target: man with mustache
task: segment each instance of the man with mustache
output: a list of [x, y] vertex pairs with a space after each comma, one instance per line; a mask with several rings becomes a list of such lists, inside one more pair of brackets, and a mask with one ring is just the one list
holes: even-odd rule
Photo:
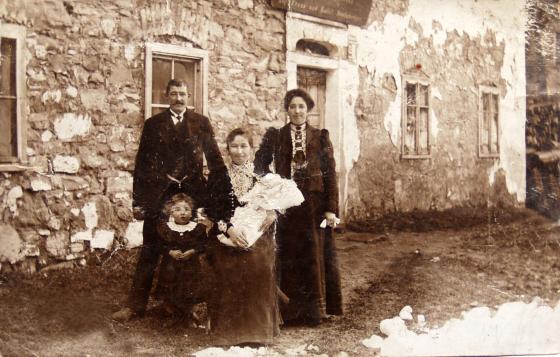
[[[127, 306], [113, 314], [112, 318], [119, 321], [127, 321], [135, 316], [140, 316], [145, 312], [154, 274], [160, 255], [163, 251], [156, 229], [157, 221], [164, 199], [173, 193], [184, 192], [194, 198], [198, 206], [206, 208], [211, 219], [215, 220], [211, 203], [224, 199], [218, 192], [228, 192], [217, 188], [215, 183], [226, 181], [227, 170], [214, 137], [213, 131], [208, 118], [187, 109], [188, 88], [185, 82], [173, 79], [168, 82], [166, 89], [166, 96], [170, 105], [168, 109], [147, 119], [144, 124], [134, 170], [133, 193], [133, 217], [138, 220], [144, 220], [143, 233], [143, 243], [135, 272]], [[209, 171], [208, 182], [203, 175], [203, 153], [206, 159]]]

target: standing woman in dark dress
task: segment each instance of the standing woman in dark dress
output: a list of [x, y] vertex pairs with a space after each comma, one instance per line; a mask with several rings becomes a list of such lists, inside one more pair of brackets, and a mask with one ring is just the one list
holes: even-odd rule
[[[300, 89], [287, 91], [284, 101], [284, 105], [291, 122], [279, 129], [270, 128], [264, 136], [260, 147], [255, 156], [255, 171], [260, 174], [269, 172], [269, 166], [273, 161], [276, 173], [285, 178], [294, 179], [306, 200], [299, 206], [290, 208], [279, 218], [277, 227], [278, 269], [281, 289], [290, 300], [288, 304], [281, 305], [282, 318], [285, 324], [301, 324], [313, 326], [318, 325], [328, 315], [342, 315], [341, 287], [332, 229], [336, 224], [338, 208], [338, 191], [333, 150], [327, 129], [317, 129], [307, 123], [308, 112], [313, 108], [314, 102], [306, 92]], [[323, 229], [319, 226], [324, 219], [327, 223], [327, 228]]]
[[[237, 207], [241, 206], [239, 199], [252, 188], [256, 180], [253, 162], [253, 141], [249, 133], [243, 129], [239, 128], [230, 132], [226, 139], [228, 152], [231, 162], [228, 166], [228, 175], [231, 185], [227, 183], [221, 186], [231, 189], [228, 200], [223, 201], [217, 212], [223, 219], [216, 226], [219, 231], [214, 233], [211, 250], [211, 260], [216, 276], [216, 283], [210, 308], [212, 330], [215, 345], [241, 345], [245, 344], [268, 345], [273, 343], [273, 337], [279, 333], [280, 318], [277, 301], [278, 297], [275, 267], [275, 250], [274, 231], [276, 215], [275, 211], [267, 211], [267, 215], [259, 230], [264, 233], [249, 249], [241, 227], [233, 226], [229, 221]], [[216, 235], [221, 232], [234, 243], [233, 247], [218, 242]]]

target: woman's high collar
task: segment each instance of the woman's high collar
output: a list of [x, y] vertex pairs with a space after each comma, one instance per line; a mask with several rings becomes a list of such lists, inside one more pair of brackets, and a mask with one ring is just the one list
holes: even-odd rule
[[289, 124], [292, 131], [297, 131], [299, 126], [302, 129], [300, 130], [305, 130], [307, 126], [307, 122], [304, 123], [300, 125], [296, 125], [296, 124], [290, 122]]
[[253, 172], [254, 168], [253, 162], [251, 160], [247, 160], [245, 163], [241, 164], [240, 165], [236, 164], [232, 161], [230, 165], [230, 170], [234, 172]]

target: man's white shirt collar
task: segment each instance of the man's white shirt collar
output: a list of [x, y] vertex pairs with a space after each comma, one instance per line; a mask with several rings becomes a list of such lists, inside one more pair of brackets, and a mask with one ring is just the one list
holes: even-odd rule
[[174, 112], [174, 111], [170, 109], [171, 115], [172, 120], [175, 125], [179, 122], [179, 118], [183, 119], [185, 114], [186, 110], [184, 110], [180, 113], [178, 114]]

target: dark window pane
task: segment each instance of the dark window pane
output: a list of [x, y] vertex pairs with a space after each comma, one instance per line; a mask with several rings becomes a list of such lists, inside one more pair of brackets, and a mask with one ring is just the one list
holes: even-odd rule
[[406, 86], [407, 101], [407, 105], [416, 105], [416, 84], [412, 83], [407, 83]]
[[310, 53], [320, 55], [327, 56], [331, 55], [329, 49], [321, 44], [311, 41], [300, 39], [296, 44], [296, 50], [300, 52]]
[[429, 131], [428, 126], [428, 108], [421, 108], [418, 123], [417, 123], [419, 131], [418, 138], [418, 154], [428, 154], [428, 135]]
[[152, 115], [155, 115], [160, 113], [166, 110], [166, 108], [158, 107], [153, 107], [152, 105]]
[[496, 112], [493, 116], [492, 121], [491, 134], [492, 132], [491, 143], [491, 152], [493, 153], [497, 153], [499, 152], [498, 148], [499, 148], [498, 118], [498, 114]]
[[16, 39], [0, 38], [0, 50], [1, 54], [0, 59], [0, 95], [5, 95], [16, 96]]
[[482, 108], [484, 113], [488, 113], [490, 109], [490, 94], [488, 93], [483, 93], [482, 96], [482, 100], [483, 108]]
[[404, 148], [405, 154], [412, 154], [416, 152], [415, 136], [416, 124], [416, 116], [415, 118], [416, 108], [414, 107], [407, 107], [407, 115], [404, 136]]
[[485, 155], [489, 154], [489, 147], [487, 143], [485, 142], [481, 142], [480, 147], [480, 153]]
[[428, 100], [428, 86], [419, 85], [419, 92], [418, 99], [419, 105], [424, 106], [428, 106], [429, 101]]
[[16, 103], [15, 99], [0, 99], [0, 160], [17, 156], [17, 128]]
[[195, 94], [194, 96], [196, 86], [195, 79], [195, 63], [191, 61], [175, 60], [175, 68], [174, 79], [183, 81], [187, 84], [189, 96], [187, 103], [188, 107], [194, 107], [195, 99]]
[[480, 140], [480, 144], [481, 148], [480, 149], [482, 154], [489, 154], [489, 135], [491, 115], [491, 95], [488, 93], [483, 93], [482, 99], [483, 105], [482, 121], [481, 126]]
[[152, 104], [168, 104], [167, 99], [165, 93], [167, 84], [171, 78], [172, 68], [171, 60], [167, 59], [159, 58], [153, 58], [152, 67]]

